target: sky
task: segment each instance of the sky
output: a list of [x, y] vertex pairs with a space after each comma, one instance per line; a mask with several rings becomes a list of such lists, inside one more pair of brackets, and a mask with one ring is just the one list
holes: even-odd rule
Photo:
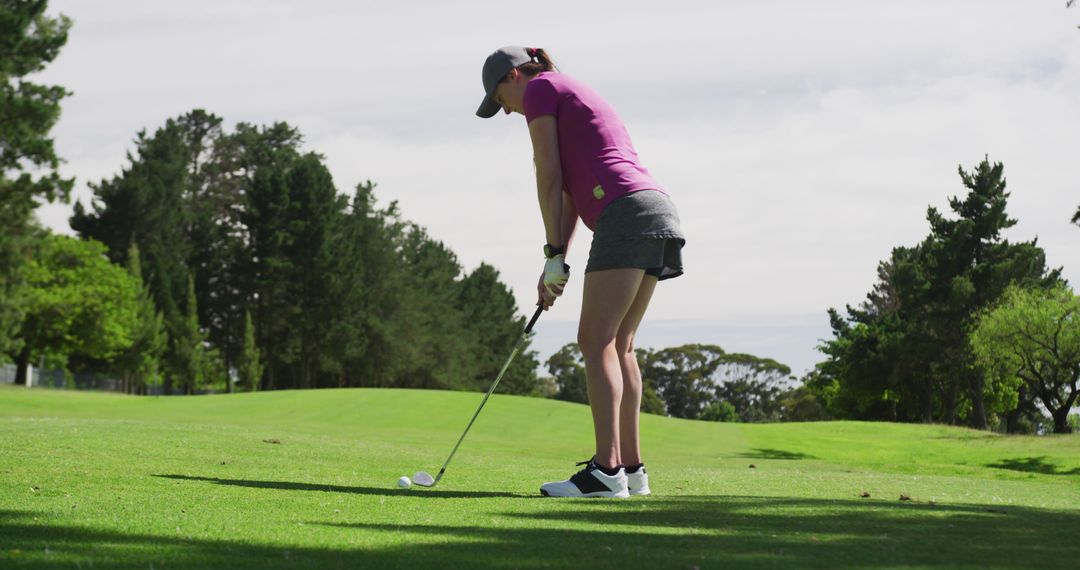
[[[684, 276], [660, 284], [636, 338], [638, 346], [656, 348], [702, 342], [781, 361], [799, 376], [823, 358], [814, 348], [830, 335], [826, 310], [860, 303], [876, 281], [876, 267], [895, 247], [915, 245], [927, 235], [926, 209], [948, 210], [948, 198], [966, 193], [956, 169], [970, 169], [985, 158], [1004, 163], [1014, 227], [1004, 234], [1012, 241], [1038, 239], [1048, 258], [1074, 285], [1080, 281], [1080, 228], [1068, 223], [1080, 202], [1076, 170], [1080, 148], [1080, 9], [1065, 9], [1065, 0], [835, 1], [564, 2], [189, 0], [53, 0], [48, 11], [74, 19], [67, 46], [35, 82], [61, 85], [73, 91], [53, 132], [64, 175], [77, 178], [73, 199], [90, 204], [90, 184], [119, 174], [136, 134], [198, 107], [220, 116], [227, 124], [288, 122], [303, 133], [305, 149], [322, 154], [341, 193], [371, 179], [381, 206], [397, 200], [404, 215], [453, 249], [466, 272], [485, 262], [497, 268], [526, 316], [534, 305], [545, 237], [537, 203], [527, 126], [519, 114], [482, 120], [473, 115], [483, 96], [480, 73], [485, 56], [505, 44], [546, 48], [561, 70], [590, 84], [615, 107], [627, 126], [643, 162], [675, 200], [687, 239]], [[582, 225], [567, 260], [573, 267], [568, 291], [536, 325], [533, 345], [541, 360], [574, 339], [590, 233]], [[48, 227], [68, 234], [71, 204], [40, 207], [38, 217]]]

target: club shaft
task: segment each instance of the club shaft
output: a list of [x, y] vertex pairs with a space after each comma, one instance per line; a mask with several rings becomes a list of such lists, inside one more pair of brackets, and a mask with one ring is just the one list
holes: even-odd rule
[[474, 414], [442, 467], [436, 477], [432, 486], [438, 483], [456, 452], [487, 401], [501, 380], [513, 360], [523, 347], [532, 328], [544, 307], [539, 306], [515, 346], [509, 357], [486, 393], [479, 406]]

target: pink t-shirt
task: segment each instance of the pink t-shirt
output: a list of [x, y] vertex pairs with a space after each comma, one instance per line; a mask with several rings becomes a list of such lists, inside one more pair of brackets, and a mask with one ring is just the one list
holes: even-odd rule
[[542, 72], [529, 81], [526, 87], [523, 104], [526, 120], [530, 122], [539, 116], [550, 115], [556, 116], [561, 165], [565, 190], [572, 196], [579, 215], [587, 227], [594, 229], [596, 221], [607, 204], [630, 192], [651, 189], [663, 191], [640, 161], [625, 127], [613, 108], [587, 85], [564, 74], [555, 72]]

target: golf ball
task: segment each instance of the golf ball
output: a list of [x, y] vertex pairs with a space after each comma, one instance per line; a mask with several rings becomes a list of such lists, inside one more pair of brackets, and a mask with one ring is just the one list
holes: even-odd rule
[[408, 488], [412, 485], [408, 476], [403, 476], [398, 479], [397, 483], [400, 488]]

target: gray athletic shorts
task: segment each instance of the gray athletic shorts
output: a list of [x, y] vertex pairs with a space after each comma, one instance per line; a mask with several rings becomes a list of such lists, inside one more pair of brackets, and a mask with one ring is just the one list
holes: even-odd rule
[[683, 273], [681, 250], [685, 243], [685, 238], [681, 231], [677, 210], [669, 197], [661, 191], [643, 190], [630, 193], [615, 200], [606, 206], [597, 221], [585, 272], [624, 268], [640, 268], [661, 280], [677, 277]]

